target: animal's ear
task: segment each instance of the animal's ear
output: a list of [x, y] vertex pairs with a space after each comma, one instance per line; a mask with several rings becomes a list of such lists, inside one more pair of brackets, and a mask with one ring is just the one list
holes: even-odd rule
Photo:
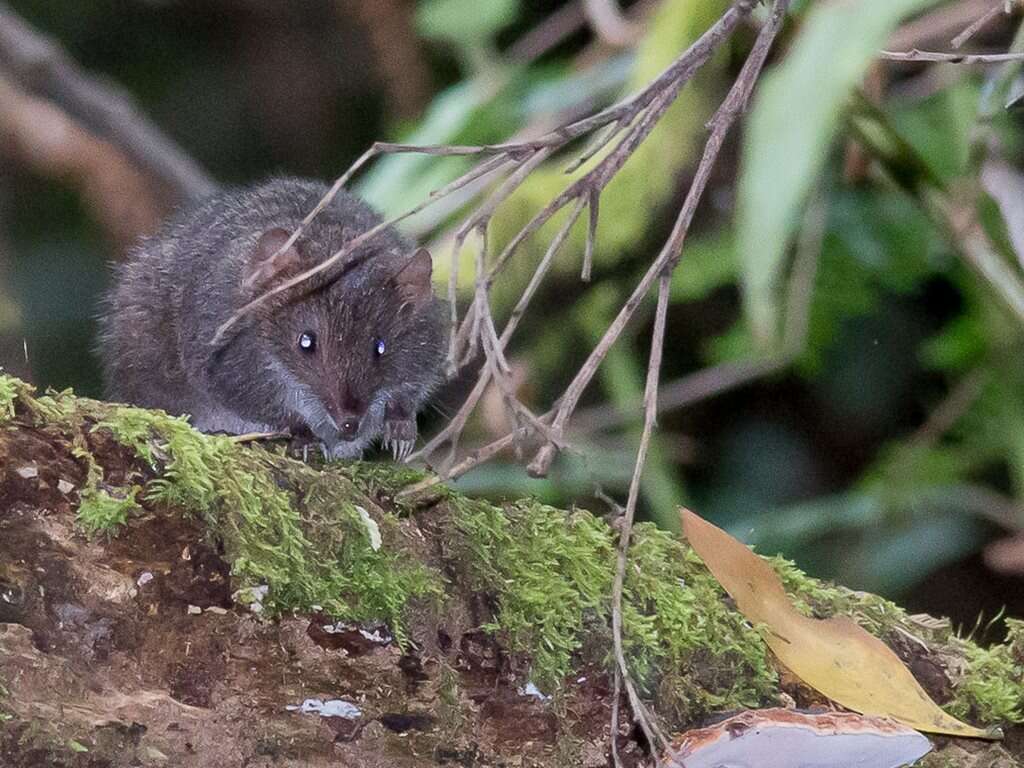
[[250, 253], [243, 282], [245, 288], [263, 288], [296, 270], [301, 262], [301, 257], [294, 244], [282, 250], [291, 234], [283, 228], [272, 228], [262, 233]]
[[417, 306], [427, 302], [433, 295], [431, 279], [432, 275], [432, 258], [428, 250], [424, 248], [419, 248], [394, 276], [394, 281], [404, 302]]

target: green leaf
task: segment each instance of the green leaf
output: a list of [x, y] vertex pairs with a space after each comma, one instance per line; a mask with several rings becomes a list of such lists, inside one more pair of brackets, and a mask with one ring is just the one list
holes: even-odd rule
[[907, 141], [941, 180], [948, 181], [969, 173], [972, 132], [964, 127], [974, 125], [978, 119], [978, 106], [982, 96], [980, 82], [964, 79], [917, 103], [909, 105], [894, 105], [891, 114], [893, 129]]
[[671, 296], [673, 302], [683, 302], [696, 301], [706, 298], [717, 289], [731, 285], [735, 282], [737, 271], [737, 255], [734, 240], [729, 232], [724, 231], [695, 239], [687, 243], [682, 268], [675, 270], [672, 275]]
[[823, 165], [845, 103], [895, 26], [907, 15], [936, 4], [937, 0], [849, 0], [815, 5], [809, 13], [804, 26], [783, 63], [766, 75], [754, 102], [744, 136], [737, 206], [739, 248], [741, 252], [745, 309], [758, 342], [765, 347], [777, 339], [780, 288], [787, 246], [798, 224], [799, 212]]
[[519, 13], [520, 7], [518, 0], [428, 0], [419, 4], [416, 16], [416, 24], [419, 32], [425, 37], [450, 41], [460, 45], [472, 45], [484, 42], [500, 30], [515, 20]]
[[861, 589], [893, 591], [910, 588], [938, 568], [961, 559], [977, 549], [984, 539], [986, 529], [981, 520], [986, 511], [986, 495], [970, 484], [911, 486], [892, 494], [883, 488], [850, 491], [771, 510], [767, 513], [739, 520], [729, 526], [729, 530], [762, 552], [779, 552], [788, 557], [794, 557], [802, 567], [812, 567], [823, 576]]
[[965, 313], [956, 317], [944, 326], [942, 330], [923, 344], [920, 351], [920, 357], [924, 366], [933, 370], [954, 373], [962, 373], [978, 365], [986, 352], [987, 344], [984, 327], [980, 319], [972, 314]]
[[[455, 178], [466, 169], [468, 161], [461, 157], [439, 157], [415, 153], [399, 153], [379, 158], [356, 185], [359, 195], [389, 218], [402, 212], [422, 201], [432, 189]], [[482, 88], [477, 81], [461, 82], [444, 91], [434, 99], [421, 122], [415, 129], [402, 137], [403, 144], [437, 144], [454, 143], [487, 105], [493, 94]], [[444, 169], [443, 177], [436, 179], [438, 168]]]

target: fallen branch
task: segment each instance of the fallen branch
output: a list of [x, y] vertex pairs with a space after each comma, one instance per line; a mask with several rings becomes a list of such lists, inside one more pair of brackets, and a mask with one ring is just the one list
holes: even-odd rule
[[0, 65], [7, 69], [22, 87], [52, 101], [100, 138], [109, 141], [160, 182], [179, 200], [198, 199], [214, 191], [217, 185], [192, 159], [161, 132], [149, 119], [139, 112], [126, 94], [109, 84], [100, 82], [82, 72], [56, 43], [33, 30], [5, 2], [0, 2]]
[[[61, 395], [39, 397], [11, 377], [0, 379], [0, 562], [9, 563], [0, 640], [0, 758], [13, 768], [64, 762], [71, 738], [95, 760], [125, 768], [152, 754], [182, 768], [238, 768], [274, 756], [282, 766], [372, 768], [384, 753], [411, 768], [437, 766], [438, 755], [469, 755], [479, 765], [526, 760], [539, 768], [561, 768], [588, 754], [586, 765], [602, 765], [609, 753], [607, 720], [620, 705], [609, 628], [616, 530], [583, 510], [560, 510], [524, 498], [499, 507], [448, 490], [424, 507], [401, 505], [393, 500], [409, 472], [387, 464], [332, 464], [319, 470], [268, 450], [200, 434], [164, 414]], [[644, 551], [643, 568], [626, 569], [623, 620], [626, 645], [650, 661], [636, 693], [661, 711], [660, 725], [670, 737], [720, 710], [810, 702], [799, 686], [777, 676], [756, 630], [730, 605], [717, 582], [683, 543], [648, 525], [633, 531], [634, 552]], [[929, 674], [921, 680], [931, 694], [952, 695], [956, 711], [987, 712], [971, 722], [991, 724], [996, 707], [1024, 686], [1019, 670], [1005, 675], [999, 660], [1020, 653], [1020, 641], [984, 649], [957, 636], [948, 623], [912, 617], [879, 597], [826, 585], [778, 562], [790, 591], [821, 616], [848, 615]], [[974, 746], [968, 759], [954, 738], [939, 747], [950, 767], [1024, 758], [1016, 729], [1004, 745]], [[644, 761], [644, 742], [627, 728], [615, 729], [612, 750], [630, 767]], [[124, 508], [124, 519], [91, 540], [82, 534], [82, 523]], [[315, 700], [338, 707], [347, 717], [320, 717]], [[668, 580], [673, 588], [650, 590], [651, 575]]]
[[140, 235], [153, 233], [167, 212], [167, 203], [155, 192], [151, 179], [142, 173], [134, 162], [117, 148], [91, 133], [55, 105], [45, 100], [31, 96], [6, 77], [0, 67], [0, 153], [43, 176], [69, 182], [79, 189], [85, 203], [118, 250], [122, 252], [135, 242]]

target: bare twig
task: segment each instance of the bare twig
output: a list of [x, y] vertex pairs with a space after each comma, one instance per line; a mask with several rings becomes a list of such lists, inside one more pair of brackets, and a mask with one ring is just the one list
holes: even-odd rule
[[[686, 375], [660, 388], [658, 404], [659, 412], [664, 412], [681, 409], [740, 387], [782, 369], [788, 361], [772, 359], [764, 360], [726, 362], [711, 366]], [[574, 419], [573, 435], [587, 435], [637, 421], [641, 416], [642, 400], [632, 404], [620, 406], [608, 404], [598, 405], [578, 411]]]
[[1008, 237], [1020, 266], [1024, 270], [1024, 175], [1014, 166], [1000, 157], [992, 156], [983, 162], [980, 174], [980, 181], [985, 190], [997, 204], [1004, 220]]
[[83, 73], [56, 43], [31, 29], [6, 3], [0, 2], [0, 61], [23, 87], [46, 96], [91, 131], [114, 145], [142, 168], [166, 185], [179, 199], [197, 199], [214, 191], [217, 185], [195, 162], [134, 107], [129, 97], [108, 84], [98, 82]]
[[933, 10], [916, 17], [900, 26], [890, 37], [886, 47], [890, 50], [904, 50], [912, 48], [926, 48], [943, 44], [990, 9], [994, 0], [958, 0], [958, 2], [941, 4]]
[[[788, 0], [780, 0], [770, 20], [763, 28], [750, 54], [727, 97], [710, 122], [711, 130], [689, 191], [677, 218], [671, 234], [655, 260], [640, 280], [636, 287], [561, 398], [552, 425], [555, 434], [561, 434], [567, 421], [603, 359], [617, 340], [657, 278], [664, 271], [673, 269], [680, 256], [689, 227], [729, 128], [744, 108], [766, 58], [772, 42], [782, 25], [784, 10], [779, 14], [778, 7], [788, 7]], [[554, 446], [549, 443], [540, 449], [529, 467], [532, 474], [542, 475], [546, 473], [555, 454]]]
[[[575, 223], [580, 217], [586, 201], [580, 200], [551, 242], [520, 298], [512, 311], [499, 340], [502, 349], [506, 346], [548, 271], [555, 257], [561, 249]], [[446, 443], [450, 443], [452, 454], [457, 444], [458, 435], [462, 432], [466, 422], [483, 395], [490, 380], [491, 369], [484, 366], [475, 386], [458, 411], [445, 428], [418, 452], [410, 457], [410, 462], [429, 455]]]
[[547, 15], [543, 21], [520, 38], [506, 50], [505, 55], [511, 61], [520, 63], [534, 60], [559, 44], [568, 37], [583, 27], [586, 22], [581, 0], [574, 0]]
[[230, 436], [229, 441], [236, 443], [240, 443], [259, 442], [283, 439], [291, 439], [292, 435], [287, 432], [282, 432], [273, 431], [269, 432], [254, 432]]
[[880, 58], [891, 61], [904, 62], [939, 62], [959, 64], [992, 64], [1024, 60], [1024, 53], [969, 54], [950, 53], [914, 49], [907, 51], [880, 51]]
[[[471, 452], [464, 458], [445, 472], [444, 477], [449, 479], [459, 477], [475, 467], [488, 461], [512, 445], [517, 440], [525, 436], [526, 428], [522, 427], [501, 437], [482, 447]], [[399, 499], [403, 499], [415, 496], [441, 482], [441, 476], [428, 477], [421, 481], [404, 489], [395, 496]]]
[[1019, 273], [997, 250], [979, 220], [973, 206], [957, 206], [950, 200], [937, 199], [930, 202], [932, 213], [945, 226], [968, 263], [990, 286], [1016, 316], [1019, 321], [1024, 322], [1024, 280]]
[[611, 710], [610, 747], [614, 768], [622, 768], [622, 762], [618, 752], [618, 746], [619, 716], [621, 688], [622, 681], [620, 668], [616, 665], [613, 677], [614, 681]]
[[[782, 25], [788, 0], [780, 0], [770, 20], [763, 28], [748, 59], [725, 101], [709, 124], [712, 129], [689, 191], [669, 239], [560, 399], [556, 407], [537, 419], [541, 423], [550, 427], [550, 433], [559, 438], [564, 434], [565, 423], [607, 352], [619, 337], [657, 277], [666, 269], [671, 270], [677, 261], [697, 204], [710, 177], [711, 170], [729, 128], [744, 108], [773, 41]], [[408, 490], [407, 494], [415, 494], [445, 479], [457, 477], [496, 455], [525, 436], [526, 429], [521, 427], [471, 453], [453, 465], [446, 466], [442, 476], [428, 479]], [[486, 368], [469, 398], [448, 428], [419, 452], [418, 456], [428, 456], [446, 442], [453, 447], [472, 408], [482, 395], [489, 377]], [[536, 476], [545, 475], [559, 447], [555, 441], [550, 440], [541, 447], [528, 467], [530, 474]]]
[[1012, 12], [1013, 6], [1017, 0], [1003, 0], [1003, 2], [994, 2], [991, 8], [970, 24], [951, 40], [951, 46], [954, 48], [959, 48], [996, 17], [1002, 14], [1007, 15]]
[[964, 376], [953, 388], [946, 397], [909, 439], [911, 445], [920, 448], [932, 446], [960, 420], [974, 404], [982, 393], [989, 377], [985, 369], [975, 369]]
[[612, 629], [615, 658], [635, 716], [643, 729], [656, 756], [667, 749], [668, 741], [660, 732], [654, 719], [647, 715], [645, 706], [635, 690], [625, 656], [623, 639], [622, 604], [626, 566], [643, 471], [658, 410], [658, 390], [667, 313], [670, 296], [672, 270], [682, 254], [682, 246], [695, 208], [726, 134], [746, 104], [776, 36], [781, 29], [789, 0], [777, 0], [771, 17], [762, 29], [752, 50], [724, 102], [711, 121], [711, 135], [672, 236], [655, 263], [665, 257], [665, 266], [659, 273], [658, 295], [644, 395], [644, 422], [621, 527], [612, 597]]
[[600, 195], [598, 191], [593, 191], [590, 195], [588, 203], [589, 215], [588, 229], [586, 238], [582, 271], [581, 272], [581, 279], [587, 283], [591, 280], [593, 257], [596, 239], [596, 233], [599, 216], [599, 207]]
[[612, 630], [615, 658], [635, 716], [642, 727], [655, 755], [663, 751], [669, 742], [659, 731], [653, 720], [646, 715], [646, 708], [635, 689], [625, 656], [623, 643], [622, 602], [626, 565], [633, 524], [639, 496], [640, 483], [657, 414], [657, 396], [665, 328], [671, 284], [670, 274], [663, 274], [660, 278], [654, 327], [644, 395], [644, 424], [622, 523], [612, 593]]

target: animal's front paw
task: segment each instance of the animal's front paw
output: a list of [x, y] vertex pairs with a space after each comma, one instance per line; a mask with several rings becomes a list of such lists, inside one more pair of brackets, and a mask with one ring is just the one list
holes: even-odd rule
[[399, 461], [404, 461], [411, 455], [417, 436], [417, 426], [414, 419], [390, 419], [385, 421], [382, 442], [384, 448], [391, 450], [394, 460]]
[[366, 440], [358, 440], [354, 441], [340, 441], [336, 442], [331, 445], [323, 444], [323, 447], [326, 460], [357, 460], [362, 458], [363, 452], [366, 446]]

